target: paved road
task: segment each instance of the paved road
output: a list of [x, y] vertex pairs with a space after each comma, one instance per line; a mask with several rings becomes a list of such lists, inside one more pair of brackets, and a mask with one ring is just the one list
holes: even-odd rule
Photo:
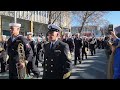
[[107, 60], [104, 52], [104, 50], [100, 49], [102, 50], [97, 49], [96, 51], [97, 51], [96, 55], [92, 56], [89, 55], [88, 58], [88, 60], [84, 60], [83, 59], [82, 64], [76, 65], [74, 69], [72, 70], [72, 74], [71, 79], [106, 79], [106, 72], [107, 68], [106, 70], [107, 62], [106, 64]]
[[[105, 55], [104, 50], [100, 49], [101, 50], [97, 49], [96, 55], [92, 56], [88, 55], [88, 60], [84, 60], [83, 59], [82, 64], [79, 64], [75, 66], [74, 67], [72, 71], [72, 77], [71, 75], [70, 79], [106, 79], [106, 62], [107, 60]], [[6, 73], [0, 74], [0, 79], [8, 79], [8, 70]], [[43, 72], [42, 71], [43, 70], [41, 65], [39, 62], [39, 69], [41, 72], [41, 74], [40, 78], [37, 79], [42, 79]], [[32, 78], [35, 79], [37, 78]]]

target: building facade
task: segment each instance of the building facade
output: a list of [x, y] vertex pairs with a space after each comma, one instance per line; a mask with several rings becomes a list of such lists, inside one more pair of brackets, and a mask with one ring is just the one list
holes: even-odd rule
[[[17, 21], [19, 23], [21, 23], [21, 34], [26, 35], [27, 32], [30, 31], [34, 33], [36, 35], [40, 34], [38, 33], [43, 33], [45, 35], [48, 30], [47, 31], [47, 27], [49, 20], [50, 17], [49, 13], [50, 11], [16, 11], [16, 15]], [[3, 35], [1, 34], [9, 36], [10, 35], [9, 28], [9, 23], [10, 23], [14, 22], [15, 12], [15, 11], [0, 11], [0, 35]], [[54, 21], [55, 21], [54, 24], [59, 26], [63, 28], [63, 29], [66, 28], [70, 29], [71, 27], [69, 23], [70, 23], [70, 15], [69, 11], [51, 11], [52, 12], [53, 12], [51, 20]]]
[[[84, 26], [82, 31], [81, 32], [81, 36], [94, 37], [92, 36], [99, 37], [101, 36], [101, 32], [98, 26]], [[71, 28], [71, 32], [72, 34], [79, 33], [80, 27], [76, 26], [72, 27]]]

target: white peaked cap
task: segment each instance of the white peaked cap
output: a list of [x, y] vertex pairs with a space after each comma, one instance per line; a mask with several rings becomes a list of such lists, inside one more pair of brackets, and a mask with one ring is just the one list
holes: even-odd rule
[[61, 31], [61, 28], [58, 26], [53, 24], [49, 24], [48, 27], [48, 29], [56, 29], [60, 31]]
[[27, 35], [33, 35], [33, 33], [31, 32], [27, 32]]
[[21, 24], [17, 23], [10, 23], [9, 26], [12, 27], [10, 26], [17, 27], [21, 27]]

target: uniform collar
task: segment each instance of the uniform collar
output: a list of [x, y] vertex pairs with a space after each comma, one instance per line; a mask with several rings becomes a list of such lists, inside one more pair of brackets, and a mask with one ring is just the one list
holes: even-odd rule
[[57, 38], [54, 42], [51, 42], [51, 44], [55, 44], [58, 40]]
[[26, 39], [29, 41], [34, 41], [34, 39]]
[[23, 35], [18, 35], [15, 37], [11, 35], [11, 38], [12, 42], [16, 40], [17, 36], [18, 37]]
[[50, 49], [52, 44], [53, 43], [53, 49], [55, 49], [59, 42], [59, 40], [57, 40], [54, 42], [50, 42]]
[[16, 38], [20, 36], [21, 36], [23, 35], [12, 36], [11, 34], [11, 38]]

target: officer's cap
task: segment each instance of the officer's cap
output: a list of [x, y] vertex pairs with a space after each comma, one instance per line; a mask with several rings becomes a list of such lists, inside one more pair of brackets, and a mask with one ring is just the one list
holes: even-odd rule
[[51, 24], [48, 25], [49, 32], [54, 32], [54, 31], [58, 32], [62, 30], [61, 29], [59, 26]]
[[17, 23], [10, 23], [9, 26], [12, 27], [10, 26], [17, 27], [21, 27], [21, 24]]
[[31, 32], [27, 32], [27, 35], [33, 35], [33, 33]]

